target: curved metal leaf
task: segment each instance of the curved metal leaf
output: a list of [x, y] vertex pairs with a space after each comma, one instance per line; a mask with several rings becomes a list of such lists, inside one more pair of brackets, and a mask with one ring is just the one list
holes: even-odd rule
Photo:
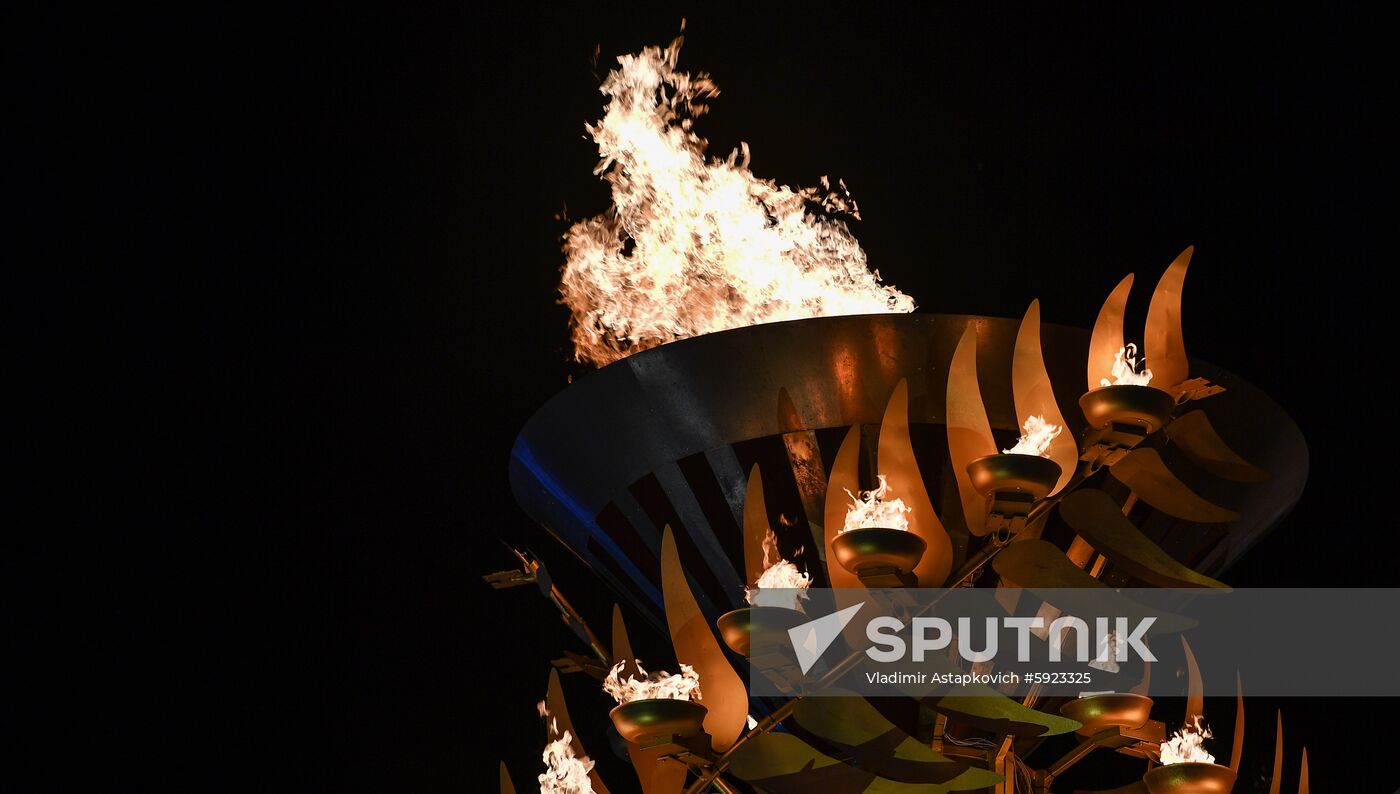
[[[570, 744], [576, 756], [587, 756], [582, 744], [577, 730], [573, 727], [564, 697], [557, 669], [551, 669], [546, 698], [546, 705], [555, 724], [560, 732], [568, 732], [571, 737]], [[595, 792], [599, 794], [607, 794], [608, 790], [599, 776], [596, 768], [588, 773]]]
[[1232, 450], [1218, 434], [1204, 411], [1196, 409], [1172, 421], [1165, 428], [1165, 432], [1170, 440], [1186, 457], [1206, 471], [1223, 479], [1240, 482], [1260, 482], [1268, 479], [1270, 474], [1245, 460]]
[[763, 544], [771, 528], [769, 524], [764, 496], [762, 479], [758, 464], [756, 462], [751, 469], [747, 487], [743, 512], [743, 543], [745, 567], [746, 585], [751, 585], [757, 582], [765, 567]]
[[946, 394], [946, 416], [947, 440], [952, 468], [957, 481], [964, 517], [969, 531], [976, 536], [986, 535], [987, 501], [972, 484], [967, 465], [976, 459], [997, 452], [978, 381], [976, 365], [977, 334], [975, 325], [968, 324], [955, 350], [949, 366]]
[[[681, 790], [686, 776], [685, 765], [676, 762], [663, 760], [664, 748], [643, 748], [628, 741], [627, 749], [633, 768], [645, 794], [675, 794]], [[637, 676], [636, 662], [620, 608], [615, 603], [613, 611], [612, 656], [614, 663], [621, 661], [626, 665], [620, 675], [624, 678]]]
[[983, 789], [1002, 780], [1002, 776], [972, 769], [945, 783], [906, 783], [878, 777], [866, 770], [845, 764], [818, 751], [797, 737], [786, 733], [767, 733], [748, 740], [732, 757], [729, 771], [761, 791], [771, 794], [810, 794], [815, 791], [824, 794], [943, 794], [947, 792]]
[[1157, 284], [1150, 302], [1144, 337], [1145, 364], [1153, 371], [1153, 386], [1167, 390], [1189, 378], [1189, 364], [1184, 343], [1181, 315], [1181, 304], [1184, 281], [1194, 247], [1189, 245], [1168, 267]]
[[1281, 709], [1277, 713], [1276, 744], [1269, 794], [1280, 794], [1281, 790], [1284, 748], [1283, 741], [1283, 730]]
[[672, 529], [667, 525], [663, 531], [662, 546], [662, 577], [664, 605], [668, 627], [677, 659], [692, 666], [700, 676], [701, 703], [708, 709], [703, 728], [711, 735], [713, 748], [722, 753], [733, 744], [746, 723], [748, 703], [747, 691], [741, 679], [728, 662], [696, 600], [684, 573]]
[[1101, 387], [1103, 379], [1112, 379], [1112, 366], [1118, 353], [1124, 346], [1124, 318], [1126, 306], [1135, 276], [1130, 273], [1121, 280], [1105, 301], [1099, 313], [1092, 331], [1087, 360], [1087, 384], [1090, 391]]
[[1081, 727], [1081, 723], [1070, 719], [1029, 708], [1003, 695], [996, 697], [999, 693], [989, 688], [984, 693], [943, 697], [931, 704], [932, 708], [955, 719], [969, 723], [980, 729], [1003, 735], [1026, 737], [1047, 736], [1073, 732]]
[[[1030, 416], [1042, 416], [1048, 423], [1062, 427], [1066, 426], [1063, 414], [1059, 409], [1044, 361], [1040, 341], [1040, 313], [1038, 300], [1032, 302], [1023, 318], [1017, 335], [1013, 360], [1012, 383], [1014, 400], [1018, 421], [1024, 423]], [[1061, 432], [1051, 443], [1046, 456], [1061, 467], [1061, 476], [1051, 494], [1058, 492], [1072, 479], [1078, 463], [1079, 448], [1071, 432]]]
[[1191, 724], [1195, 719], [1203, 716], [1203, 681], [1199, 667], [1187, 639], [1183, 636], [1181, 641], [1187, 666], [1188, 678], [1187, 697], [1183, 724]]
[[1005, 585], [1029, 590], [1045, 600], [1063, 614], [1074, 615], [1089, 619], [1107, 609], [1113, 614], [1131, 619], [1154, 617], [1150, 632], [1153, 636], [1183, 632], [1197, 625], [1196, 620], [1155, 609], [1150, 609], [1126, 597], [1073, 564], [1060, 549], [1051, 543], [1038, 539], [1028, 539], [1013, 543], [993, 559], [992, 565]]
[[1118, 505], [1107, 493], [1096, 489], [1080, 489], [1066, 497], [1059, 505], [1060, 515], [1082, 538], [1119, 568], [1136, 578], [1158, 587], [1211, 588], [1228, 591], [1229, 587], [1180, 563], [1148, 538], [1122, 514]]
[[1237, 710], [1232, 742], [1232, 748], [1230, 768], [1238, 774], [1242, 757], [1245, 723], [1245, 714], [1244, 701], [1240, 676], [1237, 670]]
[[839, 565], [832, 550], [832, 543], [837, 534], [842, 530], [849, 504], [848, 492], [855, 493], [859, 490], [858, 473], [860, 442], [860, 425], [854, 425], [848, 432], [839, 449], [829, 476], [825, 507], [824, 538], [828, 582], [832, 588], [853, 588], [862, 586], [857, 576]]
[[1131, 451], [1110, 469], [1110, 475], [1133, 490], [1140, 499], [1158, 510], [1177, 518], [1203, 523], [1220, 523], [1232, 521], [1239, 517], [1238, 513], [1210, 502], [1197, 494], [1170, 472], [1155, 449], [1143, 447]]
[[908, 388], [907, 379], [901, 379], [894, 388], [884, 414], [879, 435], [877, 458], [879, 472], [887, 476], [894, 487], [895, 496], [902, 498], [910, 510], [908, 531], [922, 538], [927, 544], [927, 549], [914, 571], [919, 586], [928, 588], [941, 587], [952, 569], [952, 542], [933, 506], [915, 458], [909, 431]]
[[516, 794], [513, 784], [504, 761], [500, 761], [499, 782], [500, 794]]
[[[834, 697], [834, 690], [828, 690], [825, 697], [803, 699], [794, 713], [795, 720], [804, 730], [820, 738], [839, 750], [842, 757], [883, 777], [910, 783], [945, 783], [955, 778], [969, 768], [967, 763], [950, 759], [911, 737], [886, 719], [864, 698], [853, 694], [847, 697]], [[992, 785], [996, 780], [990, 779], [983, 785]]]
[[1302, 753], [1302, 757], [1298, 790], [1298, 794], [1310, 794], [1310, 787], [1307, 748], [1303, 746]]

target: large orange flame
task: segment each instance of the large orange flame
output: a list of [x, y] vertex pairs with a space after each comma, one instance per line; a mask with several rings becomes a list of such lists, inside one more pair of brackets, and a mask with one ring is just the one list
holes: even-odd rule
[[601, 365], [666, 342], [706, 333], [760, 323], [821, 316], [914, 311], [914, 300], [881, 280], [845, 223], [825, 213], [838, 212], [860, 217], [842, 182], [835, 191], [824, 176], [821, 188], [792, 188], [750, 173], [747, 144], [722, 159], [705, 159], [705, 142], [691, 127], [719, 90], [706, 74], [676, 71], [681, 38], [664, 48], [650, 47], [635, 55], [622, 55], [599, 89], [608, 99], [604, 118], [586, 127], [602, 157], [595, 171], [610, 184], [613, 205], [607, 213], [574, 224], [563, 238], [566, 261], [559, 291], [570, 310], [576, 359]]

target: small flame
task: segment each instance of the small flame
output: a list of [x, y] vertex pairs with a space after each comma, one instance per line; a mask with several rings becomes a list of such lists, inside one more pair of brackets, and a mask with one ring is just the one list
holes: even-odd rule
[[[826, 216], [831, 210], [860, 217], [841, 180], [836, 191], [823, 176], [821, 189], [788, 187], [752, 174], [746, 143], [723, 160], [705, 160], [706, 141], [692, 130], [694, 120], [709, 110], [705, 101], [719, 93], [707, 74], [676, 71], [681, 38], [664, 48], [650, 47], [635, 55], [622, 55], [599, 89], [608, 99], [604, 118], [586, 127], [602, 157], [594, 172], [611, 185], [612, 207], [607, 213], [573, 224], [564, 237], [565, 264], [560, 287], [563, 303], [569, 307], [576, 359], [602, 365], [640, 351], [685, 337], [766, 322], [848, 314], [912, 312], [915, 302], [868, 268], [866, 255], [843, 221]], [[808, 212], [809, 205], [821, 206], [821, 213]]]
[[541, 701], [536, 705], [540, 715], [546, 719], [550, 736], [554, 737], [544, 748], [543, 755], [546, 771], [538, 776], [541, 794], [595, 794], [589, 775], [595, 763], [586, 756], [576, 756], [573, 749], [571, 734], [567, 731], [560, 731], [556, 720], [547, 709], [545, 702]]
[[859, 497], [847, 491], [852, 500], [852, 506], [846, 515], [842, 532], [863, 528], [890, 528], [902, 530], [908, 530], [907, 514], [913, 511], [899, 499], [885, 499], [890, 490], [885, 474], [877, 475], [879, 485], [875, 490], [861, 492]]
[[664, 671], [648, 674], [639, 661], [635, 661], [636, 671], [641, 677], [630, 677], [624, 680], [621, 675], [626, 663], [620, 662], [614, 666], [603, 684], [604, 690], [614, 698], [619, 705], [636, 700], [656, 699], [697, 700], [701, 698], [698, 673], [688, 665], [680, 663], [680, 674], [672, 675]]
[[1023, 433], [1016, 444], [1011, 448], [1002, 451], [1006, 454], [1016, 454], [1040, 456], [1046, 456], [1052, 441], [1063, 431], [1063, 427], [1046, 422], [1043, 416], [1029, 416], [1023, 425]]
[[1101, 379], [1101, 386], [1120, 385], [1149, 385], [1153, 376], [1151, 370], [1144, 367], [1140, 373], [1138, 371], [1140, 364], [1145, 365], [1145, 361], [1140, 362], [1137, 356], [1137, 346], [1133, 343], [1128, 343], [1115, 354], [1115, 359], [1111, 369], [1112, 381]]
[[776, 534], [770, 528], [763, 542], [764, 562], [765, 568], [752, 588], [746, 588], [746, 601], [753, 606], [771, 606], [799, 610], [799, 600], [807, 597], [806, 591], [810, 586], [811, 580], [808, 574], [799, 570], [795, 564], [782, 558], [777, 548]]
[[1160, 744], [1161, 763], [1165, 765], [1185, 762], [1214, 763], [1215, 757], [1204, 749], [1204, 740], [1213, 737], [1212, 733], [1198, 714], [1167, 741]]

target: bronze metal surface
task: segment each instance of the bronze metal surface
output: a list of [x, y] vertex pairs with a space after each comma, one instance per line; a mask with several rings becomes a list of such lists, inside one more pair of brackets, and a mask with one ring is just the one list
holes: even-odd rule
[[500, 794], [515, 794], [515, 790], [511, 779], [504, 761], [500, 761], [499, 784]]
[[1158, 282], [1150, 302], [1144, 336], [1145, 365], [1152, 370], [1154, 383], [1166, 390], [1186, 380], [1190, 374], [1190, 363], [1187, 357], [1182, 329], [1181, 304], [1185, 277], [1194, 249], [1193, 245], [1186, 248], [1168, 267]]
[[731, 650], [746, 657], [750, 656], [753, 631], [757, 629], [764, 631], [786, 631], [809, 620], [804, 613], [782, 607], [764, 606], [737, 608], [717, 618], [717, 627], [724, 642]]
[[1157, 450], [1150, 448], [1139, 448], [1131, 451], [1114, 465], [1110, 471], [1111, 476], [1126, 485], [1143, 501], [1160, 511], [1177, 518], [1203, 523], [1220, 523], [1232, 521], [1239, 517], [1238, 513], [1210, 502], [1193, 491], [1168, 469]]
[[858, 470], [860, 447], [860, 426], [854, 426], [847, 432], [839, 449], [828, 478], [828, 489], [826, 497], [824, 535], [826, 548], [825, 555], [828, 582], [832, 588], [857, 588], [862, 586], [856, 574], [837, 562], [833, 548], [836, 539], [843, 529], [850, 502], [850, 495], [859, 492]]
[[1054, 460], [1033, 455], [999, 453], [975, 459], [966, 466], [974, 488], [987, 497], [999, 492], [1013, 492], [1027, 495], [1037, 501], [1047, 496], [1061, 478], [1061, 468]]
[[763, 492], [763, 482], [759, 467], [756, 462], [750, 469], [743, 509], [743, 524], [742, 528], [745, 570], [745, 585], [752, 586], [762, 574], [765, 568], [763, 544], [771, 529], [768, 518]]
[[1134, 729], [1142, 727], [1148, 721], [1153, 703], [1152, 698], [1127, 692], [1086, 696], [1067, 701], [1058, 708], [1061, 714], [1080, 723], [1081, 727], [1076, 732], [1083, 736], [1089, 736], [1111, 727], [1120, 727]]
[[1236, 773], [1227, 767], [1215, 764], [1191, 762], [1160, 766], [1152, 769], [1144, 776], [1143, 780], [1150, 794], [1230, 794], [1236, 780]]
[[1025, 313], [1017, 333], [1012, 364], [1012, 383], [1018, 429], [1030, 416], [1041, 416], [1050, 424], [1066, 428], [1050, 442], [1046, 457], [1059, 465], [1061, 472], [1057, 483], [1051, 490], [1052, 495], [1067, 485], [1075, 472], [1079, 451], [1074, 433], [1068, 430], [1046, 367], [1041, 345], [1040, 310], [1038, 300], [1032, 302]]
[[669, 740], [673, 737], [689, 738], [701, 734], [708, 710], [702, 705], [692, 701], [672, 699], [640, 699], [621, 704], [611, 710], [610, 717], [622, 738], [629, 742], [643, 746]]
[[[759, 325], [692, 338], [650, 349], [580, 377], [541, 407], [520, 432], [510, 458], [511, 489], [524, 511], [563, 543], [658, 629], [665, 625], [657, 566], [663, 524], [674, 523], [702, 553], [686, 561], [709, 620], [742, 604], [735, 562], [742, 557], [740, 540], [733, 537], [734, 558], [722, 553], [722, 537], [736, 528], [709, 516], [733, 515], [741, 525], [747, 468], [755, 457], [746, 452], [742, 470], [735, 462], [736, 451], [749, 447], [775, 450], [782, 465], [785, 433], [815, 433], [827, 464], [842, 433], [855, 424], [872, 427], [880, 422], [893, 386], [903, 377], [910, 383], [909, 420], [916, 445], [925, 434], [937, 439], [950, 416], [948, 398], [957, 396], [949, 363], [969, 326], [990, 430], [1012, 434], [1018, 424], [1009, 395], [1018, 320], [952, 315], [910, 314], [831, 317]], [[1208, 410], [1216, 428], [1230, 427], [1229, 444], [1239, 455], [1275, 475], [1237, 502], [1242, 517], [1230, 523], [1203, 573], [1220, 572], [1285, 515], [1297, 499], [1307, 475], [1307, 449], [1298, 428], [1273, 401], [1246, 382], [1207, 362], [1193, 361], [1190, 372], [1230, 387], [1210, 400]], [[1041, 350], [1056, 394], [1070, 401], [1083, 392], [1089, 331], [1041, 323]], [[929, 494], [983, 498], [958, 486], [973, 455], [944, 466], [940, 450], [917, 450]], [[764, 463], [765, 501], [786, 513], [799, 514], [815, 492], [801, 479], [796, 490]], [[941, 518], [959, 544], [959, 528], [941, 501]], [[1074, 411], [1065, 435], [1078, 434], [1084, 420]], [[637, 497], [647, 488], [655, 504], [639, 505]], [[790, 411], [779, 410], [783, 390], [790, 396]], [[959, 433], [949, 432], [949, 451], [954, 453]], [[664, 480], [665, 493], [655, 490], [655, 479]], [[835, 575], [853, 577], [833, 564]]]
[[1122, 514], [1117, 504], [1105, 491], [1083, 487], [1063, 499], [1059, 505], [1060, 515], [1077, 533], [1121, 570], [1138, 579], [1158, 587], [1212, 588], [1228, 591], [1229, 587], [1182, 564], [1148, 538]]
[[748, 695], [742, 680], [730, 665], [703, 614], [687, 581], [672, 532], [667, 526], [663, 532], [662, 555], [662, 577], [666, 618], [677, 660], [691, 665], [701, 677], [701, 702], [705, 705], [704, 728], [712, 738], [712, 747], [721, 753], [732, 745], [743, 729], [747, 719]]
[[946, 395], [947, 442], [953, 471], [956, 479], [966, 526], [973, 535], [980, 536], [987, 534], [987, 499], [973, 484], [966, 467], [975, 459], [998, 453], [979, 386], [976, 359], [978, 339], [976, 325], [969, 323], [963, 332], [949, 365]]
[[1090, 391], [1101, 387], [1104, 379], [1112, 380], [1112, 366], [1119, 351], [1124, 348], [1124, 318], [1126, 306], [1135, 276], [1130, 273], [1119, 282], [1106, 299], [1100, 310], [1091, 333], [1087, 363], [1087, 386]]
[[1141, 431], [1144, 436], [1157, 432], [1168, 423], [1176, 404], [1170, 394], [1152, 386], [1134, 385], [1113, 385], [1094, 389], [1079, 397], [1079, 404], [1086, 419], [1091, 427], [1102, 428], [1114, 423], [1131, 426]]
[[1166, 434], [1178, 450], [1194, 463], [1215, 476], [1238, 482], [1261, 482], [1269, 478], [1268, 473], [1245, 460], [1232, 450], [1214, 429], [1205, 411], [1197, 409], [1177, 418], [1166, 426]]
[[925, 553], [927, 545], [923, 538], [909, 531], [890, 528], [861, 528], [838, 534], [832, 541], [831, 551], [834, 559], [840, 567], [855, 575], [878, 568], [891, 568], [903, 574], [914, 570]]
[[908, 509], [908, 532], [923, 540], [925, 547], [912, 571], [919, 587], [931, 588], [942, 587], [952, 568], [952, 543], [932, 503], [915, 457], [909, 430], [909, 387], [906, 379], [901, 379], [892, 390], [881, 424], [877, 452], [878, 473], [886, 475], [892, 485], [896, 485], [895, 496], [903, 499]]

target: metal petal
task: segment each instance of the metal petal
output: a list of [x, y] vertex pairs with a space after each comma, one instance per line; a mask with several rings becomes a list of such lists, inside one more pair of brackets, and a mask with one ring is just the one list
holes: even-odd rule
[[1214, 429], [1206, 413], [1201, 410], [1194, 410], [1176, 419], [1166, 426], [1165, 431], [1169, 439], [1188, 459], [1208, 472], [1223, 479], [1240, 482], [1259, 482], [1269, 479], [1269, 474], [1245, 460], [1232, 450]]
[[1244, 701], [1240, 676], [1237, 670], [1237, 710], [1233, 734], [1230, 768], [1238, 774], [1242, 758], [1245, 724], [1245, 714]]
[[1302, 753], [1302, 757], [1298, 790], [1298, 794], [1309, 794], [1310, 789], [1307, 748], [1303, 746]]
[[877, 454], [878, 471], [887, 476], [894, 487], [895, 496], [901, 498], [910, 509], [908, 530], [927, 542], [927, 549], [914, 571], [919, 587], [942, 587], [952, 569], [952, 542], [932, 504], [916, 460], [909, 431], [909, 403], [907, 379], [901, 379], [896, 385], [887, 405], [880, 429]]
[[1150, 609], [1124, 596], [1072, 563], [1060, 549], [1051, 543], [1037, 538], [1014, 542], [992, 560], [992, 565], [1005, 585], [1034, 591], [1051, 590], [1043, 595], [1037, 593], [1063, 614], [1090, 618], [1108, 608], [1112, 614], [1131, 619], [1150, 616], [1156, 618], [1150, 631], [1153, 636], [1183, 632], [1197, 625], [1196, 620], [1155, 609]]
[[516, 794], [513, 784], [504, 761], [501, 761], [499, 773], [500, 777], [500, 794]]
[[[969, 768], [967, 763], [948, 758], [913, 738], [891, 723], [863, 697], [852, 695], [848, 697], [821, 697], [804, 699], [793, 713], [797, 723], [805, 730], [829, 743], [858, 766], [892, 779], [914, 783], [942, 783], [950, 781]], [[983, 785], [991, 785], [997, 780], [991, 779]]]
[[[546, 698], [546, 706], [559, 731], [569, 733], [571, 738], [570, 744], [576, 756], [588, 755], [582, 745], [578, 732], [572, 725], [562, 690], [557, 669], [551, 669]], [[599, 794], [607, 794], [608, 790], [599, 776], [596, 768], [588, 773], [595, 792]]]
[[966, 524], [970, 532], [977, 537], [987, 534], [987, 501], [972, 484], [967, 465], [976, 459], [997, 452], [986, 410], [979, 387], [976, 365], [977, 334], [975, 325], [967, 324], [949, 365], [946, 392], [947, 440], [952, 468], [956, 478]]
[[757, 581], [765, 567], [763, 543], [771, 529], [769, 524], [763, 492], [763, 484], [758, 464], [754, 464], [750, 472], [743, 511], [743, 544], [746, 576], [745, 585], [751, 585]]
[[980, 729], [1000, 734], [1022, 737], [1047, 736], [1073, 732], [1081, 727], [1080, 723], [1070, 719], [1029, 708], [1016, 701], [987, 688], [986, 692], [974, 694], [943, 697], [931, 704], [932, 708], [955, 719], [969, 723]]
[[1284, 748], [1283, 743], [1283, 730], [1281, 709], [1277, 713], [1276, 744], [1269, 794], [1280, 794], [1281, 790]]
[[[1049, 423], [1065, 428], [1066, 423], [1057, 403], [1042, 354], [1040, 338], [1040, 315], [1038, 301], [1033, 301], [1023, 318], [1017, 335], [1012, 367], [1012, 387], [1018, 422], [1023, 423], [1031, 416], [1041, 416]], [[1075, 473], [1079, 456], [1079, 448], [1071, 432], [1061, 432], [1051, 443], [1046, 457], [1061, 466], [1061, 476], [1051, 494], [1056, 493], [1068, 483]]]
[[850, 498], [846, 492], [855, 493], [859, 490], [858, 473], [860, 442], [860, 426], [855, 424], [848, 432], [839, 449], [829, 476], [825, 507], [824, 538], [828, 582], [832, 588], [857, 588], [862, 586], [857, 576], [839, 565], [832, 550], [832, 543], [835, 537], [843, 529]]
[[703, 728], [712, 736], [712, 745], [716, 751], [723, 752], [733, 744], [747, 721], [748, 695], [742, 680], [730, 665], [700, 608], [687, 580], [679, 557], [673, 532], [668, 524], [663, 531], [662, 552], [662, 580], [665, 612], [673, 646], [678, 660], [692, 666], [700, 676], [701, 703], [708, 709]]
[[1187, 697], [1183, 724], [1191, 724], [1194, 720], [1203, 716], [1203, 681], [1199, 667], [1187, 639], [1183, 636], [1181, 641], [1187, 666], [1188, 680]]
[[1097, 317], [1090, 341], [1087, 364], [1087, 382], [1089, 391], [1100, 388], [1102, 379], [1112, 379], [1112, 366], [1118, 353], [1125, 345], [1123, 328], [1126, 305], [1134, 278], [1134, 274], [1129, 274], [1123, 278], [1106, 299]]
[[1135, 578], [1159, 587], [1188, 587], [1213, 588], [1229, 591], [1229, 587], [1180, 563], [1148, 538], [1122, 514], [1118, 504], [1105, 492], [1095, 489], [1080, 489], [1064, 498], [1059, 507], [1061, 517], [1087, 542], [1119, 568]]
[[1168, 267], [1158, 282], [1149, 306], [1144, 338], [1145, 365], [1153, 371], [1153, 385], [1167, 390], [1189, 378], [1189, 364], [1186, 353], [1181, 317], [1181, 302], [1185, 276], [1195, 247], [1189, 245]]
[[735, 753], [729, 769], [735, 776], [752, 784], [759, 790], [771, 794], [810, 794], [815, 791], [824, 794], [943, 794], [947, 792], [983, 789], [1002, 780], [1002, 776], [979, 769], [969, 769], [957, 778], [941, 784], [918, 783], [911, 784], [878, 777], [867, 771], [845, 764], [818, 751], [797, 737], [784, 733], [768, 733], [748, 741]]
[[1238, 513], [1210, 502], [1197, 494], [1170, 472], [1156, 450], [1151, 448], [1139, 448], [1130, 452], [1110, 468], [1110, 475], [1130, 488], [1145, 502], [1166, 514], [1189, 521], [1204, 523], [1220, 523], [1232, 521], [1239, 517]]
[[[627, 749], [633, 768], [645, 794], [675, 794], [683, 788], [687, 769], [680, 763], [662, 760], [666, 749], [662, 747], [644, 749], [628, 741]], [[638, 673], [634, 655], [620, 608], [615, 603], [613, 611], [612, 628], [612, 655], [614, 664], [621, 661], [626, 665], [621, 673], [622, 678], [635, 677]]]

